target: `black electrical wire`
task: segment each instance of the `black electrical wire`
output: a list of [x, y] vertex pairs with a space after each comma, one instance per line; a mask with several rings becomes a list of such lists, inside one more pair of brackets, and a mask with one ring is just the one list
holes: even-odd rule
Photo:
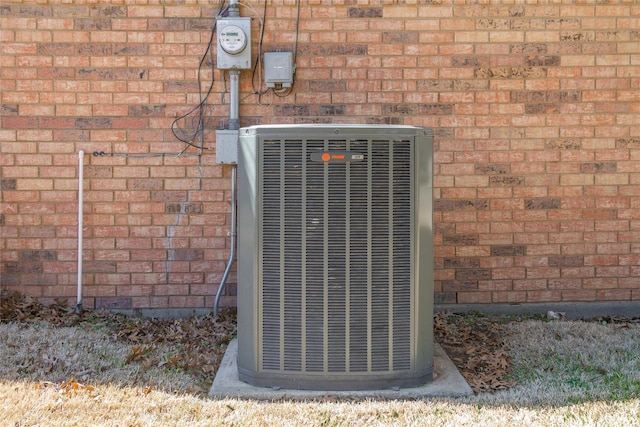
[[[174, 119], [171, 125], [171, 130], [175, 138], [186, 144], [184, 149], [180, 152], [176, 153], [154, 153], [143, 155], [135, 155], [123, 153], [106, 153], [103, 151], [94, 151], [92, 156], [114, 156], [130, 158], [143, 158], [173, 156], [189, 156], [192, 154], [184, 154], [188, 147], [192, 147], [200, 149], [209, 149], [204, 146], [204, 107], [213, 89], [214, 84], [215, 66], [213, 56], [213, 42], [216, 31], [216, 24], [214, 24], [205, 51], [200, 60], [197, 72], [197, 76], [199, 99], [199, 103], [186, 113]], [[203, 98], [202, 88], [201, 71], [208, 55], [210, 56], [212, 77], [209, 87], [205, 96]], [[196, 111], [199, 113], [191, 119], [191, 128], [195, 128], [188, 138], [178, 135], [178, 131], [184, 136], [187, 132], [179, 127], [179, 120], [186, 120]], [[224, 8], [225, 1], [219, 1], [216, 16], [220, 16], [226, 12], [228, 8]], [[200, 136], [200, 145], [193, 142]]]
[[226, 0], [219, 0], [218, 3], [218, 8], [216, 14], [216, 16], [221, 16], [225, 13], [226, 13], [228, 9], [228, 5], [225, 9], [225, 6]]
[[[213, 41], [216, 31], [217, 22], [211, 29], [211, 33], [207, 46], [198, 66], [198, 93], [199, 103], [194, 107], [181, 116], [175, 118], [171, 124], [171, 131], [176, 139], [183, 142], [189, 146], [203, 150], [204, 148], [204, 111], [205, 105], [211, 94], [215, 80], [215, 65], [213, 59]], [[201, 71], [207, 56], [208, 53], [211, 60], [211, 83], [206, 95], [202, 97], [202, 88]], [[196, 128], [188, 137], [184, 137], [188, 132], [180, 128], [179, 124], [180, 120], [185, 120], [197, 111], [197, 115], [191, 120], [191, 128]], [[225, 7], [226, 0], [218, 0], [218, 6], [216, 12], [216, 16], [221, 16], [227, 12], [229, 6]], [[199, 135], [200, 137], [200, 145], [193, 143]], [[181, 135], [177, 135], [179, 130]]]
[[[186, 144], [200, 150], [205, 149], [204, 144], [204, 111], [206, 103], [213, 89], [215, 81], [215, 64], [213, 54], [213, 43], [216, 31], [217, 22], [213, 25], [207, 46], [198, 66], [197, 75], [199, 102], [196, 106], [184, 114], [174, 119], [171, 125], [171, 130], [175, 138]], [[211, 82], [205, 96], [203, 98], [202, 90], [201, 71], [205, 62], [207, 55], [209, 55], [211, 64]], [[179, 121], [184, 120], [196, 112], [198, 113], [192, 120], [191, 128], [196, 128], [188, 137], [183, 137], [187, 132], [179, 127]], [[223, 0], [218, 2], [218, 6], [216, 16], [223, 16], [228, 10], [228, 6], [224, 7], [226, 2]], [[200, 136], [200, 144], [198, 145], [193, 142]], [[179, 130], [181, 135], [177, 135]], [[193, 124], [197, 121], [197, 125]]]
[[262, 92], [260, 86], [257, 90], [255, 87], [255, 78], [257, 69], [260, 61], [262, 57], [262, 46], [264, 35], [265, 24], [266, 20], [267, 4], [267, 0], [265, 0], [264, 4], [263, 13], [263, 17], [261, 25], [260, 34], [258, 45], [258, 51], [252, 72], [252, 89], [254, 94], [260, 95], [267, 93], [269, 89], [263, 90]]
[[[204, 107], [212, 91], [215, 82], [214, 77], [213, 50], [213, 42], [217, 24], [214, 23], [206, 49], [199, 63], [197, 74], [198, 89], [199, 97], [199, 103], [186, 113], [174, 119], [171, 125], [171, 130], [175, 138], [188, 145], [200, 149], [204, 149], [203, 144], [197, 145], [194, 142], [199, 135], [204, 132]], [[212, 70], [212, 76], [210, 85], [206, 93], [203, 98], [202, 88], [201, 71], [208, 54], [211, 58]], [[197, 119], [198, 123], [194, 131], [187, 137], [183, 137], [187, 132], [179, 127], [179, 121], [185, 120], [197, 111]], [[178, 130], [182, 134], [178, 135]]]
[[296, 31], [295, 44], [293, 59], [294, 64], [296, 64], [298, 51], [299, 26], [300, 22], [301, 0], [298, 0], [297, 7]]

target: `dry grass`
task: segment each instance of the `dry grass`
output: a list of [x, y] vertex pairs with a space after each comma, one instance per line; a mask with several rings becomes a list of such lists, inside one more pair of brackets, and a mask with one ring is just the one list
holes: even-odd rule
[[511, 374], [520, 382], [526, 385], [526, 395], [520, 396], [518, 403], [541, 404], [559, 402], [566, 404], [576, 402], [602, 400], [623, 400], [640, 397], [640, 323], [554, 322], [527, 321], [511, 325], [510, 353], [516, 362]]
[[63, 395], [55, 387], [41, 386], [37, 383], [20, 381], [1, 381], [0, 386], [0, 411], [5, 414], [2, 424], [18, 426], [166, 426], [205, 426], [220, 425], [249, 426], [424, 426], [428, 425], [449, 426], [502, 426], [510, 424], [548, 426], [630, 426], [639, 425], [640, 401], [636, 399], [623, 402], [601, 401], [562, 406], [493, 405], [480, 403], [471, 399], [460, 401], [442, 399], [421, 401], [301, 402], [261, 402], [232, 399], [212, 400], [186, 394], [178, 395], [157, 390], [146, 392], [141, 388], [122, 387], [110, 385], [98, 386], [93, 390], [81, 390], [71, 395]]
[[144, 367], [140, 360], [128, 362], [132, 353], [131, 344], [121, 341], [107, 328], [53, 326], [46, 322], [0, 324], [0, 403], [1, 425], [14, 426], [210, 426], [214, 425], [245, 426], [425, 426], [528, 425], [551, 426], [640, 426], [640, 325], [636, 323], [605, 324], [593, 322], [553, 321], [523, 321], [506, 324], [513, 366], [511, 375], [520, 385], [494, 393], [481, 393], [468, 398], [448, 399], [383, 401], [354, 401], [331, 398], [308, 402], [277, 401], [273, 402], [231, 399], [212, 400], [199, 393], [201, 385], [187, 372], [168, 362], [177, 352], [171, 343], [155, 346], [154, 365]]
[[[146, 367], [139, 363], [130, 363], [126, 360], [132, 355], [130, 346], [116, 340], [107, 333], [87, 330], [79, 327], [56, 327], [46, 323], [22, 324], [0, 324], [0, 342], [3, 347], [0, 351], [0, 378], [41, 383], [45, 382], [56, 384], [73, 379], [78, 383], [103, 384], [111, 384], [123, 387], [136, 386], [156, 387], [171, 392], [191, 392], [195, 386], [193, 377], [179, 370], [155, 365]], [[170, 356], [176, 352], [169, 346], [162, 346], [154, 350], [170, 361]]]

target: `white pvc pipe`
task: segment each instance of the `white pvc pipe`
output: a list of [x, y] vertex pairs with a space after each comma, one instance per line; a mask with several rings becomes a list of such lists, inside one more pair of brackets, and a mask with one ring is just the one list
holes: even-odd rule
[[84, 168], [84, 150], [80, 150], [78, 154], [79, 159], [78, 172], [78, 236], [77, 273], [77, 299], [76, 310], [78, 313], [82, 311], [82, 289], [83, 245], [83, 190]]

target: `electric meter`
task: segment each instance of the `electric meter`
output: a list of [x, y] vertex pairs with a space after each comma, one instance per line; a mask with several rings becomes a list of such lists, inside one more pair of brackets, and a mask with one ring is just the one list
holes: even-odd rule
[[217, 21], [217, 68], [222, 69], [249, 69], [252, 67], [251, 54], [251, 18], [247, 17], [219, 17]]
[[247, 39], [246, 35], [241, 28], [235, 25], [229, 25], [222, 30], [219, 37], [220, 45], [223, 50], [228, 54], [235, 55], [241, 52], [245, 49], [247, 43]]

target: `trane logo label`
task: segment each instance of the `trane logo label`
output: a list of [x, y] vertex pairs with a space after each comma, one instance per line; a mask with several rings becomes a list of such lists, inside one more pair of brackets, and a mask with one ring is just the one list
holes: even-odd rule
[[344, 163], [364, 160], [364, 154], [359, 152], [351, 151], [319, 151], [311, 153], [310, 160], [314, 162], [327, 163]]

